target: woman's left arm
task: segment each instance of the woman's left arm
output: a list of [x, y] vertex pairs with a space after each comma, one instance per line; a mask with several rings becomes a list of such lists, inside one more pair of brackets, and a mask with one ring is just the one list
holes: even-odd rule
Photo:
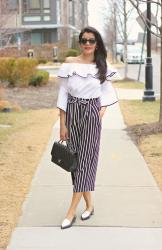
[[101, 107], [100, 111], [99, 112], [101, 120], [106, 110], [107, 106], [103, 106], [105, 107]]
[[101, 102], [100, 117], [102, 118], [106, 110], [107, 106], [109, 106], [116, 103], [117, 101], [118, 103], [118, 99], [117, 94], [113, 86], [112, 85], [111, 81], [107, 81], [107, 80], [101, 84]]

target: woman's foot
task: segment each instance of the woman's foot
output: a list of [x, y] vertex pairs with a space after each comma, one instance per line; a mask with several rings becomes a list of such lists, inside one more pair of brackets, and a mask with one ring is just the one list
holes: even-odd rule
[[72, 219], [67, 218], [66, 217], [62, 223], [61, 228], [62, 229], [70, 228], [74, 223], [76, 219], [76, 215], [75, 217], [74, 215]]
[[81, 218], [81, 220], [88, 220], [91, 216], [92, 215], [94, 214], [94, 207], [90, 207], [92, 208], [88, 208], [82, 213]]

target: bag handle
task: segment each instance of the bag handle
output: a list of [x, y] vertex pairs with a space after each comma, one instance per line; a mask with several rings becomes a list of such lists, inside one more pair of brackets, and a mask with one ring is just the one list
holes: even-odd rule
[[[63, 144], [64, 142], [64, 140], [61, 139], [57, 142]], [[66, 144], [67, 144], [67, 140], [65, 140]]]
[[64, 141], [60, 139], [58, 142], [59, 143], [61, 143], [61, 145]]
[[[72, 145], [69, 139], [68, 138], [65, 142], [66, 142], [66, 146], [67, 144], [68, 139], [69, 140], [69, 144], [68, 144], [71, 149], [72, 149]], [[63, 144], [64, 141], [61, 139], [57, 142]]]

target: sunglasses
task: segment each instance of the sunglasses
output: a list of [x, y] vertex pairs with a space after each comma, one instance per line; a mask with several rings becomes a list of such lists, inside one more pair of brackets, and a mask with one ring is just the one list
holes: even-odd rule
[[95, 44], [96, 42], [96, 40], [92, 38], [88, 39], [84, 38], [81, 38], [80, 43], [85, 45], [85, 43], [86, 45], [88, 41], [89, 43], [90, 44]]

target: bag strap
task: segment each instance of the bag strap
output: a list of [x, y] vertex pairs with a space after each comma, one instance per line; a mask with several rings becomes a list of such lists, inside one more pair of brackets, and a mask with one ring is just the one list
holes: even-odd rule
[[[73, 148], [71, 143], [69, 139], [68, 139], [64, 142], [66, 142], [66, 146], [67, 144], [71, 150]], [[59, 143], [63, 144], [64, 141], [60, 139], [58, 142]]]

